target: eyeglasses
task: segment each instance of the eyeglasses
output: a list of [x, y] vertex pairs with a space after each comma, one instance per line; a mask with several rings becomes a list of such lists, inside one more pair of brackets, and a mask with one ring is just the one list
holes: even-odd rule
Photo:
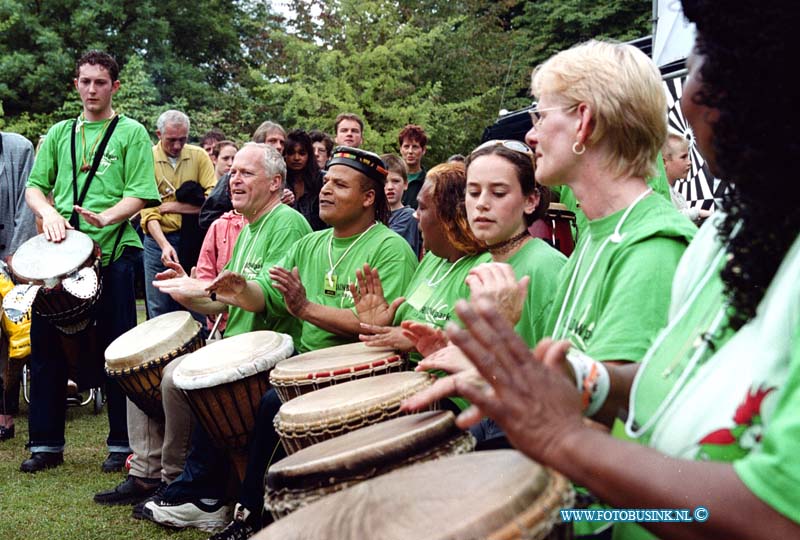
[[535, 170], [535, 153], [524, 143], [515, 139], [503, 140], [496, 139], [494, 140], [490, 140], [483, 143], [474, 149], [471, 153], [471, 155], [483, 149], [496, 146], [502, 146], [510, 150], [526, 155], [530, 160]]
[[534, 102], [531, 107], [533, 107], [528, 111], [530, 115], [533, 127], [537, 127], [541, 125], [543, 118], [540, 112], [545, 112], [559, 110], [570, 110], [576, 108], [577, 104], [570, 105], [570, 106], [553, 107], [543, 108], [539, 108], [537, 102]]

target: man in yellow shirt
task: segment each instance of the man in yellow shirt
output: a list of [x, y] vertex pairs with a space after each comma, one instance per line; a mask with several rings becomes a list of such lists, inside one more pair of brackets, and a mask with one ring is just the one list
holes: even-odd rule
[[165, 262], [179, 262], [187, 269], [195, 265], [203, 237], [197, 225], [197, 218], [202, 204], [216, 183], [213, 164], [204, 150], [198, 146], [186, 144], [190, 126], [189, 118], [181, 111], [169, 110], [161, 114], [157, 121], [157, 136], [160, 140], [153, 148], [156, 181], [163, 203], [158, 207], [141, 211], [141, 226], [146, 235], [144, 241], [144, 265], [147, 311], [149, 318], [183, 308], [168, 296], [152, 286], [155, 274], [166, 270]]

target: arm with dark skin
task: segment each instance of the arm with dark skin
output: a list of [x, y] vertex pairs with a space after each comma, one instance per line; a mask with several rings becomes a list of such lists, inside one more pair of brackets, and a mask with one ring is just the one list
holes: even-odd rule
[[[471, 361], [480, 377], [470, 381], [456, 378], [454, 384], [456, 392], [470, 401], [500, 425], [511, 443], [531, 458], [564, 474], [573, 481], [586, 487], [606, 503], [622, 508], [691, 508], [704, 505], [709, 511], [709, 520], [702, 523], [649, 523], [644, 526], [662, 538], [766, 538], [791, 538], [800, 536], [800, 527], [757, 498], [739, 479], [731, 464], [684, 460], [667, 456], [647, 447], [614, 438], [585, 426], [581, 412], [580, 396], [572, 383], [558, 370], [551, 367], [563, 363], [569, 343], [543, 340], [532, 353], [535, 361], [531, 361], [531, 353], [506, 320], [486, 301], [470, 305], [462, 302], [455, 308], [466, 329], [448, 328], [448, 335]], [[624, 382], [628, 378], [623, 376], [616, 379]]]

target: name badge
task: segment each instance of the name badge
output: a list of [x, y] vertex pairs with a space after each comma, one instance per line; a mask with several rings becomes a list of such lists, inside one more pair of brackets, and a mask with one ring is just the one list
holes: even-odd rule
[[323, 291], [325, 295], [330, 296], [336, 296], [336, 287], [338, 280], [338, 276], [330, 273], [325, 273], [323, 280]]

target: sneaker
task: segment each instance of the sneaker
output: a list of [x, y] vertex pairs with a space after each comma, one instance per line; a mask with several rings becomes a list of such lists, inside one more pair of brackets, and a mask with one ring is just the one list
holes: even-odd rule
[[35, 473], [45, 469], [57, 467], [63, 463], [63, 452], [52, 453], [40, 452], [35, 452], [31, 454], [30, 458], [22, 462], [20, 469], [22, 472], [31, 473]]
[[237, 503], [235, 507], [233, 520], [220, 532], [210, 537], [209, 540], [246, 540], [255, 534], [260, 528], [257, 522], [257, 516], [251, 513], [248, 509]]
[[102, 464], [102, 471], [105, 473], [120, 472], [124, 470], [126, 461], [129, 454], [125, 452], [111, 452]]
[[138, 503], [133, 506], [132, 513], [132, 517], [135, 519], [144, 519], [143, 513], [144, 507], [148, 502], [153, 501], [159, 501], [163, 495], [164, 491], [165, 491], [168, 484], [162, 481], [161, 481], [159, 486], [153, 494], [149, 497]]
[[180, 503], [175, 503], [162, 500], [151, 501], [146, 503], [143, 509], [142, 516], [146, 519], [167, 527], [180, 528], [194, 527], [209, 533], [215, 532], [223, 528], [231, 519], [231, 507], [216, 499], [198, 499]]
[[112, 489], [100, 492], [94, 495], [94, 502], [104, 505], [118, 505], [135, 504], [151, 496], [160, 486], [160, 480], [146, 479], [128, 475], [124, 481]]

